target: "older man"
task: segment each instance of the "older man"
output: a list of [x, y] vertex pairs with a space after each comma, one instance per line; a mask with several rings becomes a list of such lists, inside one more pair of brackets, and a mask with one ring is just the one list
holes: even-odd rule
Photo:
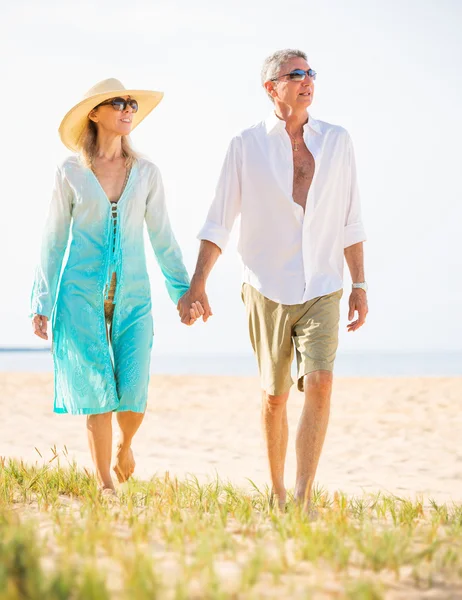
[[204, 309], [204, 322], [211, 314], [205, 287], [208, 275], [226, 245], [236, 217], [241, 214], [239, 250], [244, 266], [242, 297], [246, 308], [251, 342], [257, 359], [263, 393], [262, 416], [273, 493], [282, 508], [286, 500], [284, 472], [288, 435], [286, 406], [292, 381], [291, 366], [295, 346], [299, 390], [304, 391], [305, 400], [296, 437], [297, 467], [295, 498], [306, 510], [310, 509], [311, 491], [328, 424], [334, 363], [338, 342], [339, 304], [342, 295], [344, 255], [354, 284], [349, 301], [349, 331], [356, 331], [364, 324], [367, 312], [366, 287], [363, 262], [363, 243], [365, 235], [361, 217], [353, 147], [349, 134], [341, 127], [316, 120], [307, 111], [313, 100], [316, 72], [308, 65], [306, 54], [298, 50], [282, 50], [265, 59], [262, 71], [262, 84], [275, 107], [267, 119], [242, 132], [231, 141], [207, 220], [199, 235], [202, 241], [196, 268], [189, 291], [179, 300], [178, 309], [183, 322], [189, 323], [191, 302], [200, 301]]

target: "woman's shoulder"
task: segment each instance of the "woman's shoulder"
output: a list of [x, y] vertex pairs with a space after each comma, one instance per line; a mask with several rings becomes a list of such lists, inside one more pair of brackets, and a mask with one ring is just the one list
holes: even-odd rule
[[150, 159], [143, 156], [136, 159], [136, 162], [138, 166], [139, 172], [141, 177], [148, 177], [154, 181], [161, 177], [160, 170], [158, 166]]
[[160, 173], [159, 169], [155, 163], [148, 159], [144, 157], [138, 157], [136, 163], [138, 168], [141, 175], [148, 175], [152, 176]]
[[78, 173], [82, 173], [86, 168], [81, 159], [78, 155], [71, 155], [66, 158], [58, 164], [58, 169], [63, 175], [67, 177], [72, 176]]

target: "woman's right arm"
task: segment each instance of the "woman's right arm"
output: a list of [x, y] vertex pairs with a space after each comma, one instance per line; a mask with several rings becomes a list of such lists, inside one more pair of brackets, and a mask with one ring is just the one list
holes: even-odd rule
[[40, 258], [36, 270], [31, 299], [31, 315], [33, 319], [34, 333], [47, 340], [46, 323], [50, 318], [55, 303], [58, 284], [64, 256], [67, 246], [72, 215], [72, 191], [62, 170], [58, 167], [54, 187], [42, 240]]

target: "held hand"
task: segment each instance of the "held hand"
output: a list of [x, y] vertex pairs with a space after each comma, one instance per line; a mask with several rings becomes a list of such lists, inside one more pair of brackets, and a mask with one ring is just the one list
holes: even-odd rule
[[[179, 311], [181, 322], [187, 325], [191, 325], [198, 318], [202, 317], [205, 323], [212, 314], [213, 314], [204, 289], [199, 291], [191, 287], [180, 299], [177, 306], [177, 310]], [[200, 305], [200, 309], [192, 306], [197, 303]], [[194, 312], [194, 321], [191, 322], [192, 317]]]
[[355, 312], [358, 312], [358, 318], [354, 321], [349, 323], [347, 326], [349, 332], [356, 331], [365, 323], [368, 310], [367, 296], [365, 291], [361, 289], [353, 289], [349, 299], [349, 309], [348, 320], [352, 321], [355, 316]]
[[190, 325], [194, 324], [196, 320], [203, 316], [205, 311], [204, 310], [200, 302], [198, 301], [197, 301], [193, 303], [192, 304], [190, 308], [190, 320], [189, 325]]
[[33, 333], [42, 339], [48, 340], [47, 330], [47, 326], [48, 318], [42, 315], [35, 314], [32, 320]]

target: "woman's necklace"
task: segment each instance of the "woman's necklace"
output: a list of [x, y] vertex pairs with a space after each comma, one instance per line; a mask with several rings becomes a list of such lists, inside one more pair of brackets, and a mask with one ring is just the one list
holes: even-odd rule
[[119, 199], [120, 199], [124, 192], [128, 181], [131, 169], [132, 168], [127, 167], [126, 169], [126, 173], [125, 178], [120, 196], [119, 195]]

